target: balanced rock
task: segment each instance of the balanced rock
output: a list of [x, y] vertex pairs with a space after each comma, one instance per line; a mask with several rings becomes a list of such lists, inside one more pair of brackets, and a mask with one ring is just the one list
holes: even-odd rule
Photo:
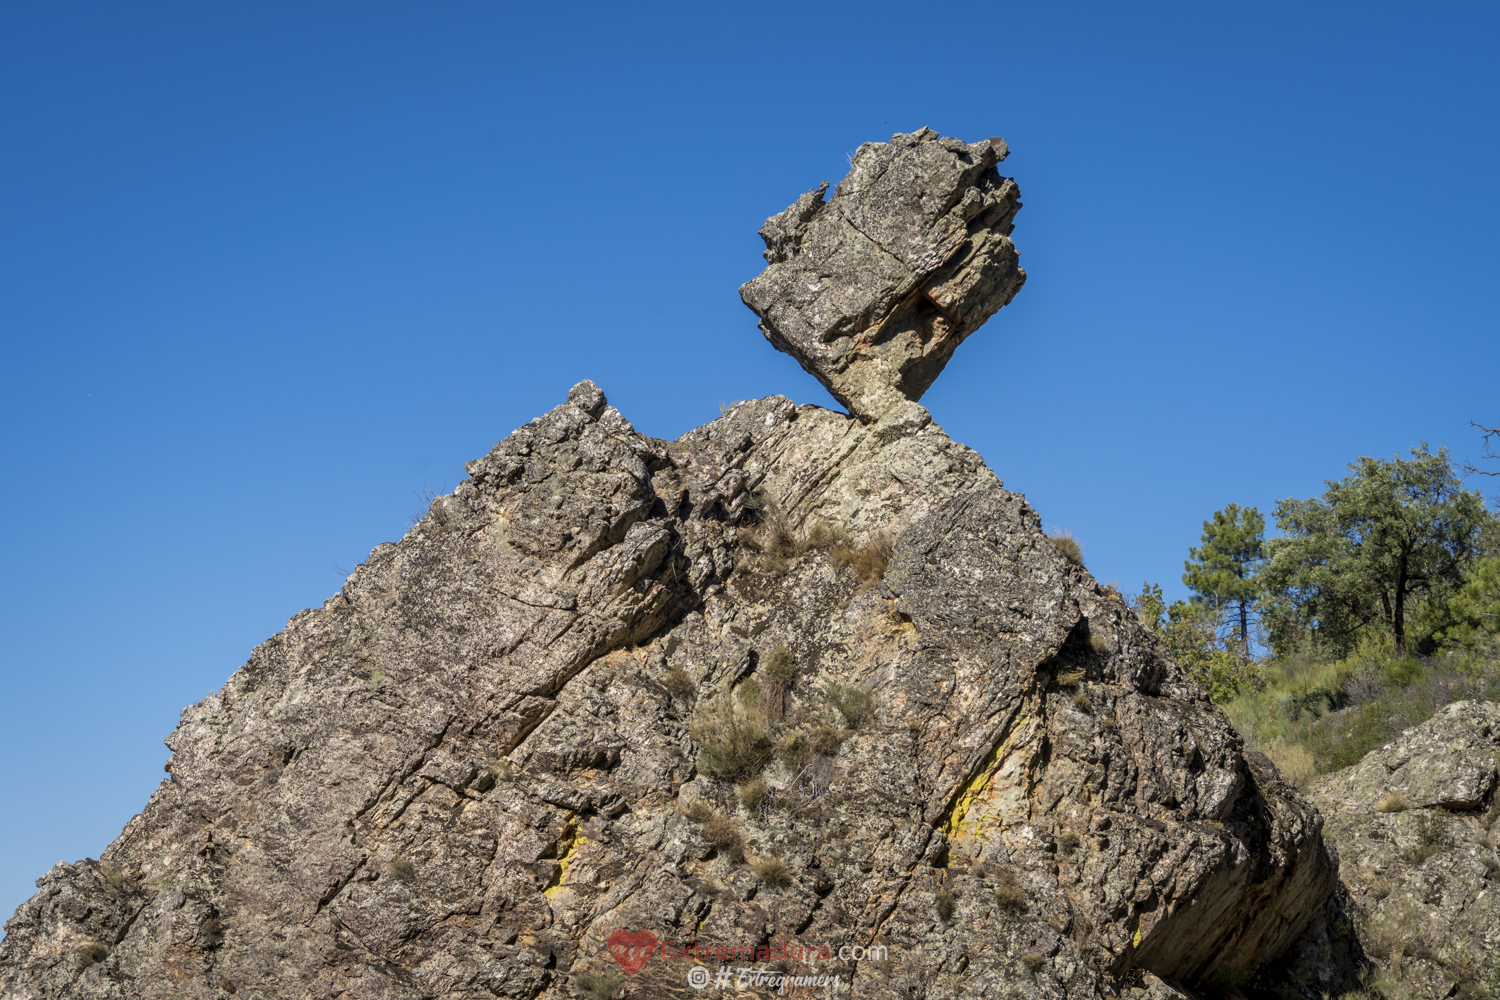
[[760, 318], [760, 328], [774, 346], [791, 355], [857, 417], [874, 421], [902, 403], [919, 399], [947, 364], [957, 346], [1014, 296], [1026, 279], [1010, 236], [1020, 201], [1015, 181], [1000, 176], [996, 166], [1009, 152], [998, 137], [968, 144], [924, 128], [912, 134], [896, 134], [890, 142], [862, 144], [830, 201], [825, 201], [826, 182], [765, 223], [761, 231], [768, 269], [741, 288], [742, 299]]
[[863, 149], [832, 203], [812, 194], [766, 226], [772, 268], [744, 290], [768, 331], [849, 403], [853, 417], [775, 397], [744, 403], [672, 443], [640, 435], [591, 382], [498, 444], [397, 543], [378, 546], [336, 594], [257, 648], [220, 691], [182, 712], [165, 781], [99, 859], [55, 866], [9, 923], [0, 950], [0, 995], [8, 998], [514, 998], [703, 996], [708, 977], [744, 996], [1101, 998], [1125, 992], [1171, 1000], [1182, 984], [1238, 982], [1283, 953], [1326, 906], [1335, 877], [1315, 810], [1254, 753], [1125, 603], [1044, 535], [1038, 515], [914, 402], [963, 338], [1014, 293], [1022, 278], [1008, 237], [1016, 189], [994, 171], [1004, 144], [945, 141], [926, 131]]

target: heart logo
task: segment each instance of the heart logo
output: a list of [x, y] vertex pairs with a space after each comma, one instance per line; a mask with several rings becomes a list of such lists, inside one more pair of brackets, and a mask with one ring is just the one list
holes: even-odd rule
[[629, 976], [633, 976], [640, 971], [655, 950], [658, 943], [657, 937], [649, 931], [629, 932], [623, 929], [618, 929], [611, 934], [607, 940], [609, 952]]

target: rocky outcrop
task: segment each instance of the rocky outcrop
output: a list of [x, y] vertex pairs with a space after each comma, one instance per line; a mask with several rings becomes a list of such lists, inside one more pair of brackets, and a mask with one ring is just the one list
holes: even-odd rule
[[[1314, 810], [1242, 741], [1113, 590], [1099, 585], [1043, 534], [1037, 514], [913, 401], [849, 417], [776, 397], [745, 403], [672, 443], [642, 436], [586, 381], [560, 406], [505, 438], [397, 544], [379, 546], [325, 605], [296, 616], [213, 696], [183, 712], [164, 783], [100, 859], [55, 867], [8, 924], [0, 952], [0, 994], [22, 1000], [59, 997], [213, 998], [696, 996], [758, 968], [740, 994], [954, 998], [979, 996], [1096, 997], [1127, 989], [1162, 1000], [1198, 983], [1233, 982], [1286, 949], [1328, 900], [1334, 874]], [[996, 143], [962, 146], [921, 133], [860, 154], [841, 214], [912, 263], [878, 316], [942, 300], [965, 324], [997, 302], [1006, 264], [1014, 188], [995, 181]], [[896, 339], [852, 340], [874, 351], [828, 367], [830, 382], [872, 371], [903, 371], [887, 391], [917, 392], [936, 370], [897, 362]], [[785, 261], [818, 259], [808, 232], [769, 241]], [[882, 225], [872, 205], [929, 222]], [[949, 348], [911, 335], [939, 368]], [[945, 203], [952, 191], [977, 192], [977, 210]]]
[[1464, 701], [1453, 704], [1351, 767], [1317, 780], [1309, 794], [1327, 820], [1326, 835], [1338, 848], [1342, 887], [1331, 919], [1322, 920], [1322, 937], [1301, 947], [1291, 972], [1315, 994], [1353, 986], [1359, 977], [1390, 997], [1500, 997], [1500, 801], [1495, 794], [1500, 775], [1500, 704]]
[[850, 172], [825, 203], [826, 182], [766, 222], [760, 233], [767, 246], [765, 272], [741, 288], [742, 299], [760, 318], [761, 330], [776, 348], [792, 355], [855, 415], [871, 420], [920, 397], [943, 370], [957, 346], [1011, 299], [1026, 280], [1010, 235], [1020, 202], [1015, 181], [1000, 176], [995, 166], [1009, 154], [1005, 141], [997, 138], [969, 144], [925, 129], [881, 143], [866, 143], [852, 156]]
[[[873, 996], [1096, 995], [1138, 970], [1189, 983], [1231, 973], [1279, 952], [1325, 899], [1331, 875], [1314, 812], [1262, 761], [1245, 758], [1233, 730], [1113, 594], [1056, 551], [1028, 505], [929, 421], [892, 438], [851, 418], [775, 398], [737, 405], [723, 418], [670, 444], [641, 436], [586, 382], [555, 410], [505, 439], [398, 544], [380, 546], [326, 605], [297, 616], [216, 694], [182, 714], [168, 779], [100, 860], [54, 868], [8, 926], [0, 960], [5, 997], [220, 997], [235, 989], [263, 997], [450, 997], [566, 995], [580, 976], [610, 973], [609, 934], [622, 929], [708, 945], [794, 941], [889, 948], [885, 961], [803, 963]], [[704, 759], [748, 708], [773, 741], [741, 768]], [[620, 988], [639, 996], [682, 994], [689, 963], [652, 960]], [[872, 545], [889, 556], [882, 579], [861, 583], [856, 570]]]

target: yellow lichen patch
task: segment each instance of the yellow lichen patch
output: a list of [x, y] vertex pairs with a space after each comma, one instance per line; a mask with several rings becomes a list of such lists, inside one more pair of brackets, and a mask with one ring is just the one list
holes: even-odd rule
[[974, 775], [960, 790], [942, 825], [945, 834], [951, 838], [975, 835], [977, 824], [971, 824], [969, 829], [965, 828], [969, 811], [985, 791], [994, 775], [998, 765], [999, 757], [1003, 744], [995, 747], [981, 764]]
[[959, 791], [940, 828], [952, 839], [970, 838], [983, 839], [986, 829], [997, 829], [1015, 823], [1025, 822], [1029, 814], [1030, 806], [1027, 794], [1029, 756], [1023, 751], [1034, 735], [1035, 720], [1024, 717], [1017, 720], [1006, 737], [981, 763], [974, 775]]
[[579, 834], [576, 816], [569, 814], [566, 826], [558, 842], [558, 851], [557, 868], [544, 891], [544, 896], [550, 899], [560, 890], [568, 868], [577, 852], [587, 843], [587, 838]]

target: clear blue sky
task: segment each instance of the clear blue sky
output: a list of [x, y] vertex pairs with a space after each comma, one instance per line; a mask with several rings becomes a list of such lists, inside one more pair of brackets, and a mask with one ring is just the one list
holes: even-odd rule
[[295, 611], [321, 603], [375, 544], [400, 537], [423, 487], [452, 490], [466, 461], [591, 377], [643, 432], [671, 438], [718, 415], [718, 403], [775, 393], [832, 406], [820, 385], [762, 340], [735, 290], [761, 269], [759, 223], [824, 178], [837, 183], [857, 145], [925, 125], [965, 139], [1004, 135], [1025, 205], [1014, 234], [1031, 279], [1016, 300], [964, 346], [924, 401], [950, 435], [972, 446], [1052, 524], [1075, 531], [1097, 576], [1134, 589], [1149, 578], [1180, 594], [1181, 559], [1215, 508], [1313, 494], [1358, 454], [1389, 455], [1425, 440], [1477, 455], [1470, 419], [1500, 423], [1497, 15], [1491, 4], [865, 4], [844, 5], [6, 4], [0, 8], [0, 476], [0, 752], [0, 908], [7, 916], [53, 861], [97, 855], [156, 786], [179, 709], [211, 692]]

